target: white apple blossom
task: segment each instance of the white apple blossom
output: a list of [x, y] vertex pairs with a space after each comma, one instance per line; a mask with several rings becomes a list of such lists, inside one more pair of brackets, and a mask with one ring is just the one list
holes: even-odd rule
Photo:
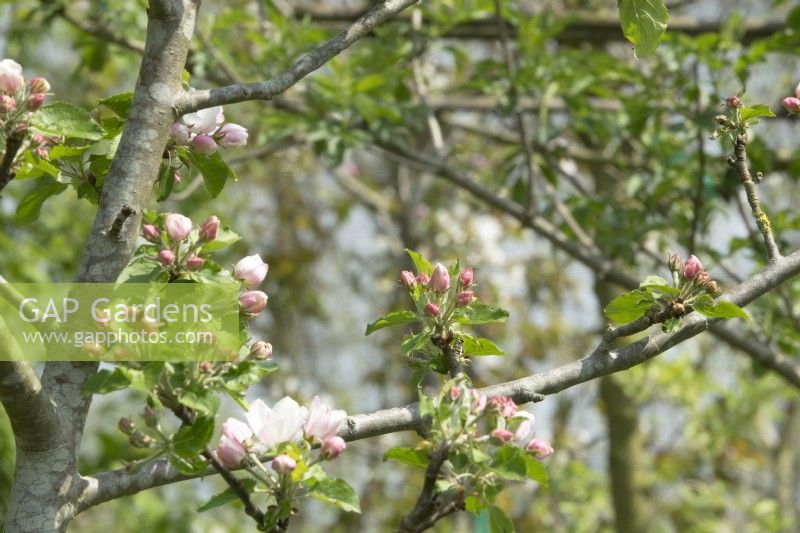
[[300, 405], [294, 400], [288, 396], [281, 399], [271, 408], [259, 399], [254, 402], [245, 416], [250, 427], [260, 443], [268, 450], [283, 442], [296, 441], [302, 437], [303, 426], [308, 416], [308, 410]]

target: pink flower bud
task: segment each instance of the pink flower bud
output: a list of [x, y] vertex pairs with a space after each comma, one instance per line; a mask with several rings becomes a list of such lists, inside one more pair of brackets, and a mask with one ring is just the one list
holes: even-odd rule
[[474, 294], [472, 290], [467, 290], [459, 293], [456, 297], [457, 305], [463, 307], [469, 305], [474, 299]]
[[238, 124], [228, 123], [221, 127], [214, 136], [218, 144], [224, 148], [231, 148], [244, 146], [247, 142], [248, 138], [248, 133], [246, 129]]
[[732, 95], [725, 99], [726, 104], [732, 109], [736, 109], [741, 107], [742, 103], [740, 97], [737, 95]]
[[197, 134], [190, 142], [193, 149], [198, 153], [204, 155], [208, 155], [214, 153], [218, 147], [215, 141], [211, 136], [204, 134]]
[[414, 276], [412, 272], [404, 270], [405, 271], [401, 271], [400, 277], [400, 281], [403, 286], [408, 289], [413, 289], [416, 281]]
[[473, 284], [474, 276], [474, 272], [473, 268], [468, 268], [464, 270], [459, 274], [459, 281], [463, 287], [468, 288]]
[[41, 145], [45, 143], [46, 139], [43, 135], [39, 134], [36, 134], [31, 137], [31, 144], [34, 145]]
[[441, 263], [437, 263], [434, 267], [430, 282], [430, 287], [437, 292], [443, 292], [450, 288], [450, 277], [446, 268]]
[[424, 310], [425, 314], [426, 314], [431, 317], [438, 317], [440, 314], [440, 310], [439, 306], [433, 303], [429, 303], [425, 306]]
[[475, 415], [479, 415], [483, 413], [487, 404], [487, 397], [478, 393], [476, 389], [471, 389], [470, 393], [472, 397], [471, 414]]
[[516, 414], [518, 407], [512, 399], [504, 396], [494, 396], [488, 400], [489, 408], [495, 413], [507, 419], [509, 419]]
[[31, 93], [46, 93], [52, 88], [46, 78], [42, 77], [34, 77], [29, 80], [29, 87]]
[[202, 361], [198, 366], [198, 370], [199, 368], [200, 372], [207, 373], [211, 373], [213, 370], [214, 366], [212, 362], [208, 361]]
[[176, 171], [173, 175], [173, 180], [175, 184], [180, 184], [182, 181], [182, 177], [180, 173]]
[[800, 98], [800, 83], [796, 86], [795, 91], [795, 95], [799, 100]]
[[281, 454], [274, 458], [271, 465], [273, 469], [280, 474], [289, 474], [295, 469], [297, 465], [295, 460], [289, 456], [285, 454]]
[[430, 279], [426, 274], [422, 273], [421, 273], [417, 276], [416, 280], [419, 284], [425, 286], [429, 283]]
[[671, 272], [677, 272], [681, 270], [682, 266], [682, 260], [680, 254], [676, 253], [669, 256], [668, 265]]
[[181, 123], [174, 123], [171, 128], [170, 133], [170, 137], [173, 142], [177, 145], [184, 146], [189, 144], [191, 133], [188, 127]]
[[494, 437], [498, 439], [503, 442], [509, 442], [514, 437], [514, 433], [506, 429], [496, 429], [490, 434]]
[[215, 240], [218, 234], [219, 229], [220, 225], [220, 219], [216, 216], [210, 216], [207, 220], [202, 223], [200, 227], [199, 234], [200, 239], [205, 242], [209, 242]]
[[161, 232], [159, 228], [154, 225], [150, 224], [144, 224], [142, 227], [142, 234], [145, 239], [150, 242], [155, 243], [160, 242]]
[[800, 98], [796, 97], [787, 97], [782, 100], [782, 104], [785, 109], [790, 113], [796, 113], [800, 112]]
[[24, 80], [21, 73], [23, 68], [17, 63], [10, 59], [3, 59], [0, 63], [0, 90], [12, 94], [19, 90], [24, 84]]
[[336, 458], [346, 449], [346, 444], [343, 438], [338, 436], [333, 436], [326, 439], [321, 446], [321, 456], [326, 460], [331, 460]]
[[551, 445], [547, 442], [540, 439], [534, 439], [529, 442], [526, 448], [527, 451], [531, 453], [539, 459], [543, 459], [554, 453], [554, 450]]
[[697, 257], [692, 254], [687, 260], [684, 265], [682, 274], [684, 278], [688, 279], [692, 279], [703, 269], [703, 265]]
[[11, 112], [16, 109], [16, 100], [11, 96], [4, 94], [0, 96], [0, 113], [6, 114]]
[[204, 266], [205, 260], [201, 257], [193, 255], [186, 260], [186, 268], [191, 271], [195, 271], [200, 270]]
[[239, 301], [241, 310], [246, 314], [252, 316], [256, 316], [262, 312], [267, 307], [268, 297], [263, 291], [247, 291], [240, 296]]
[[30, 111], [35, 111], [41, 108], [45, 100], [45, 94], [41, 93], [33, 93], [28, 97], [27, 102], [27, 106]]
[[461, 394], [461, 388], [460, 388], [456, 386], [452, 386], [450, 390], [450, 397], [452, 401], [457, 401]]
[[702, 270], [696, 275], [695, 280], [698, 284], [702, 285], [706, 285], [708, 283], [712, 281], [712, 279], [710, 275], [707, 270]]
[[217, 455], [222, 463], [228, 468], [237, 468], [247, 454], [246, 442], [254, 435], [248, 425], [241, 421], [230, 417], [226, 422], [223, 423], [222, 434], [216, 450]]
[[14, 132], [18, 134], [24, 134], [28, 132], [29, 127], [28, 123], [24, 122], [20, 122], [16, 124], [14, 128]]
[[158, 255], [158, 261], [164, 266], [170, 266], [174, 261], [174, 254], [171, 250], [167, 249], [162, 249]]
[[242, 259], [235, 265], [233, 274], [234, 278], [243, 282], [248, 287], [254, 287], [260, 285], [268, 274], [268, 265], [262, 260], [258, 254], [255, 254]]
[[180, 242], [188, 237], [192, 230], [192, 223], [190, 219], [180, 214], [175, 213], [171, 213], [166, 216], [165, 225], [166, 232], [173, 241]]
[[267, 342], [263, 341], [256, 341], [251, 345], [250, 350], [250, 355], [253, 359], [260, 360], [264, 360], [268, 359], [272, 356], [273, 352], [273, 348], [271, 344]]

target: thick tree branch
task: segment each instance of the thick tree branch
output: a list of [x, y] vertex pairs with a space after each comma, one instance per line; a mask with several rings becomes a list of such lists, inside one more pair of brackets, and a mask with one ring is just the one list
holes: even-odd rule
[[236, 84], [209, 90], [200, 90], [185, 94], [179, 104], [180, 113], [184, 113], [215, 106], [251, 100], [268, 100], [290, 88], [307, 75], [316, 70], [371, 31], [375, 27], [404, 9], [416, 3], [419, 0], [384, 0], [376, 5], [346, 29], [333, 38], [320, 45], [317, 49], [303, 56], [282, 73], [272, 79], [256, 83]]
[[[9, 418], [18, 449], [32, 452], [46, 450], [56, 442], [60, 429], [59, 419], [54, 405], [43, 391], [40, 381], [32, 367], [26, 361], [0, 361], [0, 399]], [[22, 354], [14, 354], [16, 344], [4, 324], [0, 324], [0, 346], [7, 352], [3, 355], [13, 358]]]
[[[672, 334], [657, 333], [619, 349], [610, 351], [595, 349], [583, 358], [539, 374], [479, 389], [480, 393], [487, 396], [502, 395], [511, 397], [518, 405], [541, 400], [543, 394], [553, 394], [603, 376], [622, 371], [645, 362], [686, 340], [720, 324], [720, 319], [707, 319], [696, 313], [686, 317], [684, 327]], [[103, 502], [151, 488], [191, 478], [173, 469], [166, 460], [157, 460], [147, 464], [136, 474], [131, 476], [124, 469], [103, 473], [86, 479], [87, 488], [79, 504], [80, 511]], [[340, 430], [340, 435], [348, 442], [401, 431], [422, 430], [423, 424], [416, 403], [404, 406], [348, 417]], [[721, 298], [743, 307], [800, 273], [800, 250], [769, 264], [766, 268], [730, 290]]]

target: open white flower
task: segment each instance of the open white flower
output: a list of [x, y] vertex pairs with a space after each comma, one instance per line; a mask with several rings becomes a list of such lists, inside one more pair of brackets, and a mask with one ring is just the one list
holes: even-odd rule
[[245, 416], [250, 427], [259, 441], [267, 450], [283, 442], [296, 441], [302, 437], [303, 426], [308, 416], [308, 410], [300, 405], [294, 400], [288, 396], [281, 399], [271, 408], [259, 399], [254, 402]]
[[190, 113], [183, 115], [182, 120], [190, 129], [193, 133], [212, 135], [220, 125], [224, 122], [224, 116], [222, 106], [212, 107], [213, 108], [202, 109], [196, 112]]

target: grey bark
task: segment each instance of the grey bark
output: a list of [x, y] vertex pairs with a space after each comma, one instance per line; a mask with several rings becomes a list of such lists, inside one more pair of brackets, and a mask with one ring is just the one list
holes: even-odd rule
[[[147, 203], [175, 115], [175, 105], [182, 92], [181, 75], [193, 30], [198, 2], [187, 0], [150, 1], [146, 44], [129, 118], [104, 186], [93, 228], [84, 249], [77, 277], [80, 282], [113, 282], [131, 257], [143, 208]], [[97, 363], [50, 362], [46, 365], [41, 381], [43, 391], [55, 407], [58, 419], [51, 432], [51, 439], [40, 449], [30, 449], [17, 436], [17, 454], [14, 478], [5, 525], [6, 532], [40, 532], [63, 531], [76, 512], [77, 504], [90, 483], [77, 472], [77, 457], [87, 411], [92, 397], [81, 394], [80, 390], [85, 380], [96, 372]], [[135, 210], [116, 237], [109, 234], [109, 230], [125, 203]], [[41, 426], [46, 422], [44, 418], [30, 421]]]

